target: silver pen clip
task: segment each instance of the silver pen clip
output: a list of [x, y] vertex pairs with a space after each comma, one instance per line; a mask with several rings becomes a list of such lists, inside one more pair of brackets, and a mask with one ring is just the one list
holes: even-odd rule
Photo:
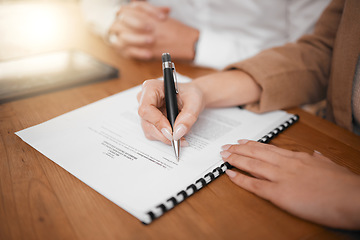
[[175, 82], [175, 89], [177, 95], [179, 93], [178, 88], [177, 74], [176, 71], [174, 63], [172, 61], [172, 66], [173, 74]]

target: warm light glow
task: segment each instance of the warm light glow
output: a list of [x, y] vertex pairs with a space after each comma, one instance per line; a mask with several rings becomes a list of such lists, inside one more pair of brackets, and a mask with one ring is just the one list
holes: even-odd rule
[[30, 44], [40, 45], [48, 43], [52, 41], [56, 40], [58, 31], [60, 26], [60, 17], [56, 13], [55, 9], [47, 7], [41, 7], [37, 9], [33, 8], [31, 12], [28, 13], [22, 27], [24, 36], [23, 40], [28, 42]]
[[81, 17], [76, 4], [67, 4], [55, 1], [53, 2], [10, 1], [3, 5], [0, 4], [0, 45], [9, 47], [0, 49], [0, 57], [12, 58], [36, 53], [43, 52], [66, 47], [73, 43], [76, 34], [83, 29], [79, 24]]

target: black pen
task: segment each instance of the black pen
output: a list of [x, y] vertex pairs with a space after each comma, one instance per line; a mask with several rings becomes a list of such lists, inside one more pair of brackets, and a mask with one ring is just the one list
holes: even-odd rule
[[[175, 68], [174, 63], [171, 62], [171, 58], [169, 53], [163, 53], [162, 56], [162, 62], [164, 81], [165, 103], [166, 105], [167, 117], [171, 125], [172, 129], [174, 132], [174, 128], [175, 120], [179, 112], [177, 102], [177, 98], [176, 94], [178, 93], [177, 84], [175, 85], [174, 77], [175, 75]], [[172, 145], [174, 149], [176, 159], [179, 161], [180, 145], [180, 140], [176, 140], [172, 139]]]

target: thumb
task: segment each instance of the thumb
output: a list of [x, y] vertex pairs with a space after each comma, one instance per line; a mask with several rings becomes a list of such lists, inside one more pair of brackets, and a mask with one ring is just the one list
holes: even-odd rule
[[191, 128], [194, 124], [196, 121], [198, 117], [198, 114], [193, 114], [182, 110], [176, 119], [174, 128], [173, 133], [173, 138], [174, 140], [178, 140], [180, 139], [189, 132]]
[[180, 94], [179, 101], [180, 99], [179, 105], [181, 106], [181, 110], [178, 116], [177, 116], [173, 130], [173, 140], [177, 140], [181, 139], [184, 135], [188, 133], [197, 120], [200, 114], [204, 108], [203, 94], [197, 87], [190, 83], [180, 85], [180, 89], [179, 94]]

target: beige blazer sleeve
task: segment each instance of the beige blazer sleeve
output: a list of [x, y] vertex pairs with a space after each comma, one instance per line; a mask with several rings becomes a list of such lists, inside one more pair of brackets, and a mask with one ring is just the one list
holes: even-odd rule
[[343, 10], [344, 1], [340, 0], [334, 0], [323, 13], [315, 27], [313, 35], [306, 35], [302, 37], [295, 43], [290, 43], [283, 46], [266, 50], [251, 58], [229, 66], [225, 69], [239, 69], [244, 71], [251, 75], [257, 83], [261, 86], [262, 91], [259, 103], [247, 104], [246, 108], [252, 111], [259, 112], [263, 112], [278, 109], [282, 109], [299, 105], [318, 101], [325, 98], [329, 78], [333, 46]]

